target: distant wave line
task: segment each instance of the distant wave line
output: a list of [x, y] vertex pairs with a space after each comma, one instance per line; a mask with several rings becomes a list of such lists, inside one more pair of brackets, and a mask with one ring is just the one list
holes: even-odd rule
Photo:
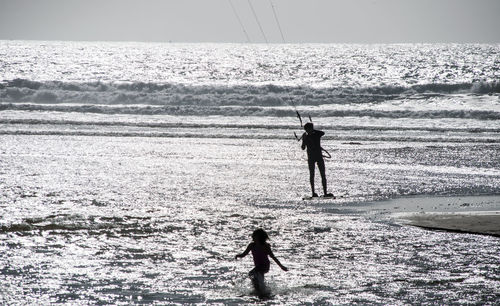
[[[247, 107], [239, 106], [202, 106], [198, 105], [154, 106], [140, 106], [132, 105], [118, 106], [100, 105], [96, 104], [82, 105], [35, 104], [29, 103], [0, 103], [0, 111], [7, 110], [30, 111], [76, 112], [81, 113], [114, 114], [160, 115], [210, 116], [211, 115], [234, 116], [263, 116], [286, 117], [295, 117], [295, 113], [294, 109], [282, 108], [251, 106]], [[314, 117], [357, 117], [390, 118], [436, 119], [443, 118], [469, 119], [488, 120], [500, 120], [500, 112], [481, 110], [423, 110], [419, 111], [409, 110], [375, 110], [369, 109], [355, 110], [357, 109], [345, 110], [314, 109], [308, 110], [308, 114]]]
[[288, 106], [288, 99], [293, 99], [296, 105], [311, 106], [325, 104], [369, 103], [422, 95], [475, 94], [495, 94], [500, 93], [500, 81], [453, 83], [447, 84], [435, 83], [406, 86], [398, 85], [386, 85], [366, 87], [347, 87], [337, 86], [316, 88], [308, 86], [289, 86], [270, 84], [221, 86], [223, 85], [192, 85], [168, 83], [163, 84], [157, 83], [133, 82], [126, 83], [114, 82], [88, 82], [84, 83], [53, 81], [41, 82], [22, 79], [16, 79], [0, 83], [0, 102], [74, 103], [129, 104], [164, 105], [186, 105], [190, 104], [219, 106], [228, 105], [253, 106]]
[[34, 90], [45, 89], [55, 89], [71, 91], [99, 91], [122, 90], [142, 92], [164, 91], [166, 90], [178, 92], [197, 92], [216, 91], [220, 93], [224, 91], [237, 91], [253, 89], [259, 89], [263, 91], [283, 92], [291, 90], [301, 89], [324, 90], [331, 91], [346, 90], [375, 93], [390, 94], [399, 94], [409, 91], [413, 91], [421, 93], [426, 92], [441, 92], [448, 93], [457, 91], [468, 90], [478, 93], [484, 93], [493, 92], [500, 93], [500, 80], [482, 81], [451, 83], [432, 83], [409, 85], [384, 85], [367, 87], [363, 86], [356, 87], [350, 86], [335, 86], [314, 88], [306, 85], [294, 85], [296, 86], [274, 84], [269, 82], [263, 83], [232, 85], [192, 85], [181, 83], [158, 82], [124, 81], [107, 82], [103, 81], [78, 82], [58, 81], [40, 81], [25, 79], [8, 80], [0, 81], [0, 89], [11, 88], [25, 88]]
[[[274, 139], [289, 140], [296, 140], [291, 136], [287, 135], [251, 134], [231, 134], [215, 133], [211, 134], [195, 133], [180, 133], [158, 132], [123, 132], [85, 131], [39, 130], [35, 131], [31, 130], [0, 130], [0, 135], [28, 135], [39, 136], [43, 135], [48, 136], [81, 136], [104, 137], [146, 137], [169, 138], [191, 138], [214, 139], [266, 139], [270, 140]], [[398, 142], [437, 143], [477, 143], [496, 144], [500, 143], [500, 138], [482, 138], [460, 137], [430, 137], [426, 136], [418, 137], [396, 136], [325, 136], [325, 141], [343, 141], [349, 144], [358, 145], [358, 142]]]
[[[197, 128], [248, 129], [281, 130], [293, 130], [298, 128], [298, 125], [284, 124], [275, 124], [271, 123], [261, 124], [237, 124], [199, 123], [169, 122], [154, 123], [150, 122], [103, 121], [88, 121], [66, 120], [25, 119], [0, 119], [0, 124], [13, 125], [63, 125], [86, 126], [113, 126], [153, 128], [163, 128], [167, 129], [174, 128]], [[500, 133], [500, 128], [447, 128], [435, 127], [415, 126], [411, 127], [397, 126], [379, 126], [373, 125], [369, 126], [355, 125], [331, 125], [323, 123], [321, 129], [332, 131], [354, 131], [358, 130], [371, 131], [417, 131], [440, 132], [456, 132], [479, 133]]]

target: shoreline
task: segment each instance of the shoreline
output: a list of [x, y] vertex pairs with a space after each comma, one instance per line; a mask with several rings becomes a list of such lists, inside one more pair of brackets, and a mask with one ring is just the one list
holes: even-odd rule
[[500, 238], [500, 211], [482, 211], [476, 212], [473, 211], [469, 212], [424, 213], [408, 214], [396, 214], [395, 217], [404, 224], [425, 228], [431, 230], [442, 230], [456, 232], [479, 234], [495, 236]]
[[472, 196], [423, 196], [405, 197], [379, 201], [368, 202], [361, 206], [351, 207], [358, 211], [376, 216], [387, 216], [396, 223], [409, 226], [415, 226], [425, 228], [431, 230], [439, 230], [468, 233], [488, 235], [500, 237], [500, 195], [476, 195]]

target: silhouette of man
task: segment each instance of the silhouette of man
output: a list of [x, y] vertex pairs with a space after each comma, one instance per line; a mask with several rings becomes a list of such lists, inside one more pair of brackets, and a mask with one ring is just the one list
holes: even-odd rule
[[314, 129], [313, 123], [309, 122], [304, 125], [305, 132], [302, 136], [302, 143], [301, 147], [303, 151], [307, 147], [308, 162], [310, 178], [310, 182], [312, 193], [312, 197], [319, 197], [315, 192], [315, 185], [314, 181], [315, 171], [315, 165], [317, 164], [320, 172], [323, 189], [325, 197], [333, 197], [333, 194], [327, 192], [327, 183], [325, 171], [325, 165], [322, 153], [321, 143], [320, 142], [321, 138], [325, 133], [322, 131]]

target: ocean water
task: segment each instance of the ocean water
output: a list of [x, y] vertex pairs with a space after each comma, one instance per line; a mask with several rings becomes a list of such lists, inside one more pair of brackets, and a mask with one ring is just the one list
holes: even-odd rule
[[[0, 41], [0, 304], [245, 304], [496, 304], [500, 297], [499, 237], [432, 231], [402, 225], [387, 216], [356, 212], [347, 208], [388, 199], [413, 196], [500, 195], [500, 45], [461, 44], [345, 45], [171, 44], [78, 42]], [[326, 161], [329, 190], [342, 198], [330, 201], [303, 202], [302, 197], [310, 193], [306, 157], [294, 135], [302, 132], [296, 111], [326, 133], [322, 145], [333, 157]], [[259, 226], [268, 230], [275, 255], [291, 270], [283, 273], [275, 264], [265, 278], [272, 294], [265, 301], [254, 295], [246, 274], [252, 267], [251, 258], [233, 260], [249, 244], [251, 232]]]

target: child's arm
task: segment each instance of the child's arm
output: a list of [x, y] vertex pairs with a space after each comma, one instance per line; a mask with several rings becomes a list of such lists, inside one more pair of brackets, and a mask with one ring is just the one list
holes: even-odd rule
[[249, 254], [250, 251], [253, 245], [253, 243], [250, 243], [247, 247], [245, 251], [243, 253], [239, 254], [238, 253], [235, 257], [235, 259], [244, 257]]
[[268, 247], [268, 252], [269, 256], [273, 259], [280, 268], [285, 271], [288, 271], [288, 268], [281, 264], [280, 262], [275, 256], [272, 251], [270, 247]]

